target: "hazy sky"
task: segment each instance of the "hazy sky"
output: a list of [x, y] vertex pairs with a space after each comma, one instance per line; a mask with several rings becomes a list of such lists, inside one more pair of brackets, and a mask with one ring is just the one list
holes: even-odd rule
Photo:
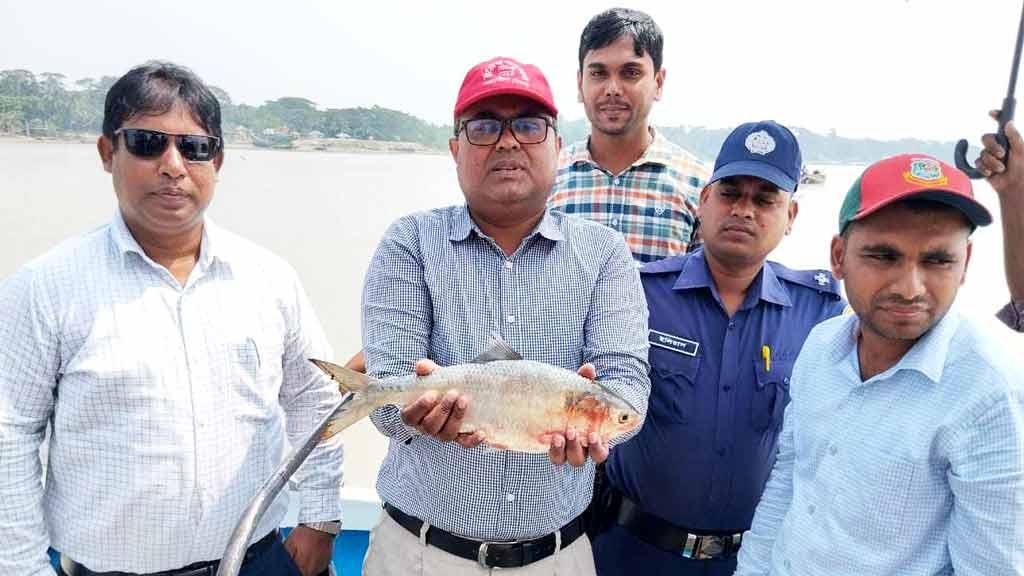
[[[615, 3], [547, 0], [422, 2], [389, 0], [194, 1], [190, 0], [137, 2], [97, 0], [59, 2], [0, 0], [0, 68], [63, 73], [71, 79], [121, 74], [134, 64], [159, 57], [190, 66], [204, 79], [227, 90], [236, 102], [255, 104], [282, 96], [305, 96], [323, 107], [381, 106], [403, 110], [435, 123], [447, 123], [462, 76], [471, 64], [500, 54], [539, 65], [550, 79], [563, 117], [573, 119], [584, 116], [575, 96], [578, 36], [591, 16]], [[666, 93], [652, 115], [655, 123], [728, 127], [747, 120], [768, 118], [821, 131], [835, 127], [840, 135], [877, 138], [976, 139], [981, 132], [993, 130], [985, 111], [999, 106], [1005, 93], [1021, 5], [1019, 0], [679, 0], [622, 3], [649, 12], [665, 32]]]

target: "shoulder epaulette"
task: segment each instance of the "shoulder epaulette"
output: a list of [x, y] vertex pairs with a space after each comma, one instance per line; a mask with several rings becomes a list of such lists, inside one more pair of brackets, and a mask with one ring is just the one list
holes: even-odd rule
[[838, 299], [841, 295], [841, 290], [839, 282], [830, 271], [821, 269], [795, 270], [778, 263], [769, 261], [767, 263], [772, 269], [776, 276], [782, 280], [821, 292], [833, 295]]

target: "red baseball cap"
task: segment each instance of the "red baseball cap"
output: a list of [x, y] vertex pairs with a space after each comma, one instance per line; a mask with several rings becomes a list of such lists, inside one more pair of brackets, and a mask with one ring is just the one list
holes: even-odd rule
[[547, 80], [539, 68], [533, 65], [521, 63], [514, 59], [505, 57], [496, 57], [476, 65], [467, 72], [460, 88], [453, 115], [457, 116], [469, 107], [483, 99], [498, 95], [510, 94], [526, 97], [544, 106], [552, 115], [557, 117], [557, 110], [551, 90]]
[[992, 218], [987, 209], [974, 198], [970, 179], [961, 171], [930, 156], [919, 154], [905, 154], [884, 159], [869, 166], [848, 191], [839, 215], [839, 229], [841, 234], [849, 223], [863, 218], [897, 201], [911, 197], [930, 200], [948, 205], [961, 211], [975, 227], [991, 224]]

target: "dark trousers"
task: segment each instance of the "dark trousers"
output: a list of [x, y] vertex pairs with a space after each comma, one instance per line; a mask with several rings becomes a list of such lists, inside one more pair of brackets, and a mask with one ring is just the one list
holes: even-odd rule
[[[279, 535], [264, 553], [243, 564], [238, 576], [301, 576], [290, 555], [284, 547], [283, 542]], [[215, 564], [199, 573], [203, 576], [215, 576], [218, 566]], [[328, 572], [326, 569], [320, 576], [327, 576]], [[60, 576], [67, 576], [61, 569]], [[167, 573], [174, 574], [174, 570]]]

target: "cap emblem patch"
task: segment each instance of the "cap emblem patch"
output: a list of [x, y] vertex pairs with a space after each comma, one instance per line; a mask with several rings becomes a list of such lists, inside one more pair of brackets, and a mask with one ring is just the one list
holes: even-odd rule
[[529, 84], [530, 80], [524, 69], [516, 63], [508, 60], [495, 60], [485, 67], [482, 74], [484, 84], [490, 84], [496, 82], [501, 82], [512, 81], [524, 84]]
[[762, 155], [766, 155], [770, 153], [775, 149], [776, 145], [775, 141], [769, 133], [763, 130], [759, 130], [748, 135], [745, 140], [745, 146], [750, 153]]
[[936, 160], [928, 158], [913, 158], [910, 162], [910, 168], [908, 172], [904, 172], [903, 176], [906, 181], [912, 184], [919, 185], [946, 185], [949, 179], [943, 174], [941, 165]]

